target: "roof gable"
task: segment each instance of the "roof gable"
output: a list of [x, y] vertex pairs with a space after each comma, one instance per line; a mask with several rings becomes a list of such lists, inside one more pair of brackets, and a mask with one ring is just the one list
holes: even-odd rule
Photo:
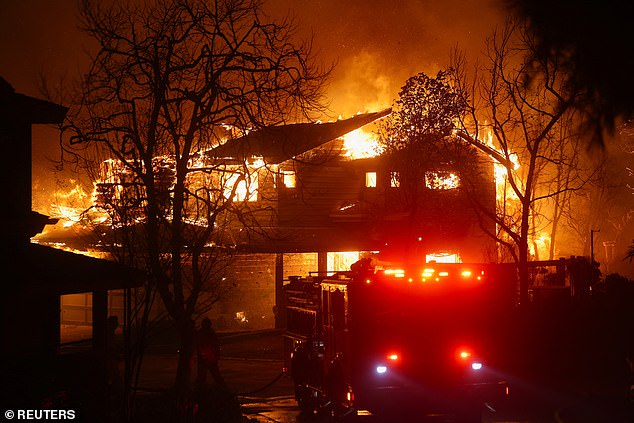
[[231, 139], [208, 152], [208, 156], [216, 158], [227, 158], [244, 159], [255, 156], [264, 158], [266, 162], [271, 164], [280, 163], [313, 149], [388, 115], [392, 109], [386, 109], [382, 111], [363, 114], [347, 119], [324, 123], [303, 123], [266, 127], [238, 138]]

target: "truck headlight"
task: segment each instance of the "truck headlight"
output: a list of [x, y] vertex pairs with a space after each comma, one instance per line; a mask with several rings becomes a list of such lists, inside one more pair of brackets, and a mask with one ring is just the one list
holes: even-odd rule
[[472, 370], [478, 371], [482, 369], [483, 368], [483, 364], [481, 362], [475, 361], [471, 363], [471, 366]]

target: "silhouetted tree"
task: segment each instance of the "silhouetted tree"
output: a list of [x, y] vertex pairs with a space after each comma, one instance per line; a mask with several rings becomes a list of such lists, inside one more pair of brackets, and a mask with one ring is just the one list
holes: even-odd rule
[[[522, 25], [511, 20], [503, 30], [495, 33], [488, 43], [483, 69], [474, 83], [468, 80], [465, 70], [457, 74], [461, 80], [456, 82], [465, 92], [469, 92], [472, 102], [469, 119], [463, 122], [463, 131], [458, 134], [473, 145], [489, 153], [502, 169], [503, 185], [496, 212], [492, 213], [485, 207], [479, 207], [483, 216], [496, 222], [497, 232], [491, 234], [504, 246], [518, 265], [521, 303], [527, 302], [529, 277], [527, 264], [530, 257], [531, 240], [536, 234], [538, 206], [543, 202], [564, 199], [564, 195], [583, 186], [588, 177], [581, 175], [574, 159], [577, 153], [576, 144], [574, 105], [580, 95], [578, 91], [571, 90], [555, 59], [551, 57], [537, 62], [532, 54], [537, 47], [534, 36]], [[474, 194], [473, 199], [478, 203], [478, 197]], [[485, 141], [490, 133], [491, 141]]]
[[204, 154], [228, 137], [268, 125], [308, 117], [312, 111], [321, 109], [322, 88], [329, 71], [316, 67], [309, 44], [293, 44], [294, 26], [290, 21], [270, 21], [263, 14], [258, 0], [159, 0], [144, 2], [102, 2], [83, 0], [80, 6], [81, 25], [99, 46], [90, 68], [81, 81], [81, 92], [65, 131], [71, 137], [67, 152], [102, 163], [110, 163], [118, 170], [105, 179], [101, 174], [102, 206], [108, 208], [115, 225], [139, 233], [132, 248], [141, 250], [141, 256], [149, 274], [150, 286], [156, 289], [179, 334], [179, 358], [175, 386], [180, 403], [184, 404], [190, 391], [195, 316], [200, 305], [201, 292], [219, 281], [213, 268], [236, 243], [226, 234], [230, 227], [257, 225], [248, 198], [254, 194], [253, 174], [248, 166], [249, 156], [240, 162], [214, 160]]
[[[453, 70], [439, 71], [435, 77], [420, 73], [408, 79], [402, 88], [389, 116], [379, 125], [379, 137], [384, 150], [383, 155], [390, 172], [390, 186], [399, 188], [390, 192], [384, 213], [402, 212], [407, 216], [400, 230], [405, 234], [409, 234], [409, 238], [399, 240], [401, 245], [420, 244], [417, 238], [426, 239], [433, 231], [446, 233], [457, 226], [450, 223], [453, 209], [451, 203], [456, 200], [458, 180], [474, 178], [476, 163], [475, 148], [455, 137], [454, 132], [460, 116], [466, 112], [467, 104], [463, 96], [451, 83]], [[456, 195], [434, 195], [433, 191], [449, 191]]]
[[603, 145], [603, 131], [607, 130], [613, 133], [619, 120], [628, 120], [634, 116], [634, 88], [631, 82], [631, 71], [634, 67], [634, 47], [631, 41], [634, 37], [634, 30], [631, 24], [632, 15], [620, 0], [612, 0], [579, 2], [572, 0], [562, 0], [555, 2], [544, 0], [506, 0], [509, 7], [521, 17], [525, 19], [531, 32], [535, 35], [535, 47], [530, 53], [536, 65], [546, 60], [556, 60], [564, 83], [572, 90], [580, 93], [573, 106], [583, 115], [584, 127], [592, 130], [595, 142]]

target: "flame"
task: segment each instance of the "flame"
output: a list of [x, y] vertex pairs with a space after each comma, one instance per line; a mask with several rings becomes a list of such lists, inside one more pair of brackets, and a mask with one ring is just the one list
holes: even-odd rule
[[349, 251], [345, 252], [327, 252], [327, 269], [329, 272], [334, 271], [345, 271], [350, 270], [352, 264], [358, 261], [360, 257], [360, 253], [357, 251]]
[[343, 136], [344, 146], [344, 155], [352, 160], [375, 157], [383, 153], [384, 149], [380, 144], [374, 133], [366, 132], [361, 128], [348, 133]]
[[[426, 263], [430, 263], [434, 262], [439, 263], [461, 263], [462, 261], [458, 253], [444, 252], [436, 252], [434, 253], [430, 253], [425, 256]], [[434, 273], [432, 271], [427, 273]], [[425, 269], [426, 272], [429, 269]], [[430, 277], [431, 275], [427, 276]]]
[[549, 257], [550, 252], [550, 248], [551, 238], [549, 234], [542, 232], [531, 237], [531, 241], [529, 242], [529, 246], [530, 254], [533, 255], [537, 259], [544, 259]]
[[[517, 154], [512, 153], [508, 155], [508, 159], [513, 163], [513, 169], [511, 170], [499, 162], [495, 161], [494, 166], [494, 175], [496, 186], [496, 198], [499, 203], [511, 200], [517, 200], [518, 198], [515, 192], [508, 182], [509, 172], [513, 171], [517, 171], [520, 167], [519, 159]], [[493, 140], [493, 134], [491, 130], [487, 130], [483, 140], [485, 145], [499, 153], [502, 156], [507, 156], [504, 152], [497, 148]]]
[[223, 177], [224, 191], [225, 198], [229, 198], [235, 186], [235, 190], [234, 201], [248, 201], [250, 202], [258, 200], [259, 177], [258, 172], [266, 165], [262, 157], [253, 157], [248, 161], [246, 168], [239, 166], [233, 166], [227, 167], [229, 174]]
[[57, 190], [53, 195], [53, 201], [49, 207], [49, 212], [52, 217], [60, 219], [60, 224], [66, 228], [70, 227], [80, 222], [85, 218], [87, 210], [89, 210], [93, 203], [91, 194], [78, 182], [74, 180], [70, 180], [71, 188], [67, 190]]
[[447, 190], [454, 189], [458, 188], [460, 184], [460, 180], [458, 176], [454, 173], [440, 172], [435, 172], [431, 171], [425, 173], [425, 183], [427, 188], [441, 190]]

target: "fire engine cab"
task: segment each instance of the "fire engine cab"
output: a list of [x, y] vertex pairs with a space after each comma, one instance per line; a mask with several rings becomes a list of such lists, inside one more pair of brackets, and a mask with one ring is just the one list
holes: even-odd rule
[[504, 318], [496, 312], [499, 300], [489, 283], [486, 265], [450, 264], [438, 263], [408, 266], [377, 262], [367, 257], [354, 264], [351, 270], [327, 275], [312, 274], [306, 277], [294, 277], [285, 285], [287, 320], [286, 344], [287, 360], [295, 389], [295, 396], [302, 413], [315, 413], [325, 409], [332, 416], [373, 415], [396, 416], [408, 411], [420, 417], [432, 413], [445, 413], [457, 421], [481, 421], [482, 404], [504, 397], [509, 388], [495, 367], [496, 347], [495, 331], [496, 322]]

